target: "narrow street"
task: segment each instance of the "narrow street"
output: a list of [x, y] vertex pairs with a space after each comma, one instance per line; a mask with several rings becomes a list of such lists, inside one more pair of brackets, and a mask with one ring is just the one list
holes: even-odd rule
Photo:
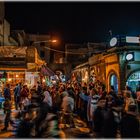
[[[59, 124], [59, 127], [61, 131], [60, 130], [61, 136], [61, 137], [66, 138], [90, 138], [89, 132], [89, 128], [87, 127], [86, 123], [81, 120], [77, 117], [75, 115], [74, 120], [75, 128], [69, 128], [69, 125], [67, 124]], [[14, 120], [15, 124], [14, 123], [14, 127], [10, 124], [8, 128], [8, 131], [4, 132], [0, 132], [0, 138], [13, 138], [15, 137], [16, 129], [16, 124], [17, 126], [19, 122], [20, 121], [16, 119], [15, 116], [16, 116], [18, 112], [16, 109], [15, 111], [14, 102], [12, 102], [12, 108], [11, 119]], [[5, 117], [3, 110], [4, 109], [0, 109], [0, 131], [4, 126], [4, 115]]]
[[[96, 136], [95, 132], [91, 133], [90, 134], [90, 129], [88, 128], [86, 123], [80, 119], [77, 115], [74, 115], [74, 121], [75, 127], [69, 128], [71, 127], [67, 124], [64, 124], [60, 123], [59, 125], [61, 138], [96, 138]], [[16, 117], [17, 113], [18, 115], [19, 110], [16, 110], [15, 107], [13, 100], [13, 95], [12, 97], [12, 101], [11, 118], [15, 123], [13, 127], [11, 124], [9, 124], [8, 131], [2, 132], [0, 131], [0, 138], [15, 138], [16, 130], [16, 126], [18, 125], [19, 121]], [[5, 115], [4, 114], [3, 109], [0, 109], [0, 130], [4, 127], [4, 119]], [[119, 132], [117, 137], [120, 138], [120, 135]], [[139, 119], [140, 121], [140, 117], [139, 115]]]
[[[79, 119], [75, 118], [74, 121], [76, 127], [74, 128], [68, 128], [70, 127], [66, 124], [60, 124], [59, 125], [61, 128], [61, 136], [64, 138], [88, 138], [90, 137], [89, 132], [89, 128], [87, 128], [86, 124], [82, 121]], [[0, 132], [0, 138], [14, 138], [15, 136], [15, 132], [16, 134], [15, 128], [13, 126], [9, 125], [8, 131], [4, 132]], [[0, 111], [0, 128], [1, 130], [4, 126], [4, 114], [2, 108]], [[18, 120], [16, 120], [15, 119], [15, 115], [16, 115], [18, 111], [17, 111], [13, 109], [12, 112], [11, 117], [12, 115], [12, 120], [15, 120], [16, 123], [18, 124]], [[65, 127], [63, 126], [65, 125]]]

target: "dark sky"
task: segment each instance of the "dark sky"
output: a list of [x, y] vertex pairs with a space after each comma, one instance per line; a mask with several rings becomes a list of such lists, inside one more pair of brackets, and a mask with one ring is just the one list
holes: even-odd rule
[[96, 1], [90, 2], [49, 2], [5, 2], [5, 17], [11, 25], [11, 29], [23, 29], [27, 33], [51, 34], [54, 36], [57, 36], [66, 43], [74, 43], [97, 42], [106, 42], [109, 37], [109, 30], [112, 30], [113, 35], [119, 35], [117, 34], [126, 35], [140, 35], [140, 2], [111, 2], [94, 2]]

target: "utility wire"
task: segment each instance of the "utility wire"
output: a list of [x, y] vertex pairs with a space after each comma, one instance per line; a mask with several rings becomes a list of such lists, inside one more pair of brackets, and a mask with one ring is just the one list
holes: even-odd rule
[[[50, 48], [51, 47], [47, 47], [45, 46], [46, 49], [50, 50], [61, 53], [70, 54], [77, 54], [81, 55], [89, 53], [87, 52], [83, 53], [79, 53], [69, 52], [65, 51], [67, 52], [63, 51], [62, 51]], [[33, 44], [34, 44], [42, 42], [50, 42], [48, 41], [35, 41], [37, 42], [33, 42]]]
[[[68, 54], [76, 54], [81, 55], [88, 54], [89, 52], [89, 51], [84, 53], [80, 52], [82, 53], [70, 52], [66, 51], [62, 51], [50, 48], [51, 47], [44, 47], [49, 50], [50, 50], [61, 53]], [[34, 45], [34, 43], [47, 42], [52, 42], [50, 40], [48, 41], [39, 41], [33, 42]], [[94, 53], [96, 54], [94, 50], [94, 52], [90, 51], [90, 53]]]
[[49, 50], [50, 50], [61, 53], [72, 54], [77, 54], [82, 55], [83, 54], [87, 54], [89, 52], [81, 53], [77, 53], [71, 52], [65, 51], [67, 52], [63, 51], [62, 51], [54, 49], [48, 47], [44, 47]]

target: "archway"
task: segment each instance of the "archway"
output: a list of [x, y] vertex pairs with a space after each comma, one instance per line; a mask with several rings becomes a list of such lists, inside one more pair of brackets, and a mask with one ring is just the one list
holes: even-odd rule
[[126, 85], [130, 86], [132, 88], [132, 92], [133, 90], [135, 92], [138, 86], [140, 86], [140, 70], [132, 73], [131, 73], [127, 80]]
[[118, 92], [118, 82], [117, 75], [114, 73], [110, 75], [110, 86], [114, 86], [115, 91]]

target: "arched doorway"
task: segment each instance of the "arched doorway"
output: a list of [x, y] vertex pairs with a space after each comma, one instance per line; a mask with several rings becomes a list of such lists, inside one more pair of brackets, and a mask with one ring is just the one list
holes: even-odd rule
[[114, 86], [115, 91], [118, 92], [118, 82], [117, 75], [113, 73], [113, 74], [110, 75], [110, 86]]
[[136, 71], [138, 72], [133, 72], [128, 78], [126, 84], [127, 85], [131, 87], [132, 88], [132, 92], [133, 90], [135, 92], [138, 86], [140, 86], [140, 71]]

